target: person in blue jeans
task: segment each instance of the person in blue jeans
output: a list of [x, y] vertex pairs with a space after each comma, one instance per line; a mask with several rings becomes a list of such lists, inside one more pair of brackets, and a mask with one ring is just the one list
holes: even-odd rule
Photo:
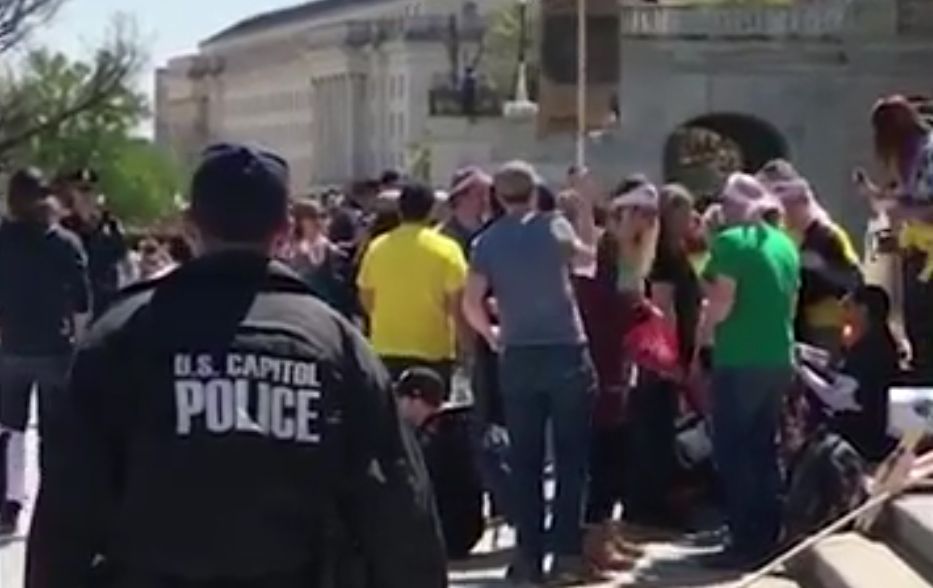
[[[543, 579], [543, 557], [551, 550], [556, 555], [551, 575], [560, 582], [587, 579], [587, 569], [582, 557], [582, 527], [595, 379], [579, 312], [570, 286], [572, 266], [588, 266], [595, 262], [595, 227], [592, 214], [593, 182], [585, 175], [576, 177], [581, 201], [578, 230], [557, 212], [540, 212], [536, 206], [536, 173], [527, 163], [513, 162], [502, 167], [494, 178], [494, 193], [507, 211], [475, 240], [463, 305], [467, 321], [500, 355], [500, 381], [506, 424], [510, 438], [511, 498], [519, 545], [509, 576], [516, 585], [536, 584]], [[549, 424], [554, 434], [556, 489], [550, 545], [545, 535], [545, 502], [542, 487], [545, 457], [546, 434]], [[490, 288], [495, 299], [500, 328], [494, 327], [484, 298]]]
[[796, 246], [787, 234], [762, 219], [780, 207], [755, 178], [742, 174], [733, 174], [723, 190], [723, 210], [729, 227], [716, 236], [705, 272], [708, 283], [707, 329], [713, 329], [713, 434], [714, 456], [722, 482], [731, 542], [721, 556], [712, 562], [716, 567], [743, 568], [755, 566], [770, 555], [779, 540], [781, 524], [781, 479], [778, 458], [777, 434], [783, 398], [791, 382], [792, 368], [794, 311], [800, 282], [800, 262]]

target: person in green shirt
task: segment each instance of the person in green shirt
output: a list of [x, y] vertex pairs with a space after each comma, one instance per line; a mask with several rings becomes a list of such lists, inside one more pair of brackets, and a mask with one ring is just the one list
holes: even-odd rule
[[730, 545], [713, 564], [740, 569], [758, 564], [771, 553], [779, 538], [781, 512], [779, 498], [781, 485], [776, 437], [783, 396], [792, 378], [793, 330], [797, 292], [799, 287], [800, 263], [796, 245], [786, 233], [764, 220], [780, 210], [780, 203], [754, 178], [744, 174], [732, 174], [723, 190], [722, 203], [727, 227], [715, 237], [705, 272], [708, 302], [705, 324], [713, 339], [713, 405], [714, 453], [725, 491], [727, 521], [731, 537]]

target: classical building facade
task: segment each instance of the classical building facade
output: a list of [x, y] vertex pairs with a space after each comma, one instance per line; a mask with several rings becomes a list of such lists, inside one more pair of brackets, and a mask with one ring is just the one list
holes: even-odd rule
[[189, 161], [205, 144], [222, 140], [244, 141], [264, 146], [284, 155], [292, 166], [295, 190], [373, 176], [381, 169], [406, 167], [424, 140], [432, 90], [449, 83], [454, 70], [462, 71], [475, 50], [489, 12], [515, 0], [319, 0], [294, 7], [261, 14], [236, 24], [201, 43], [197, 54], [174, 59], [156, 73], [156, 140]]

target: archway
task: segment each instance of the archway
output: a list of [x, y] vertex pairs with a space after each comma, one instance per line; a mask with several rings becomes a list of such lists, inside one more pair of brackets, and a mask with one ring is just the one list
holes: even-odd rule
[[774, 158], [790, 156], [787, 143], [778, 131], [768, 123], [748, 115], [723, 113], [705, 115], [689, 121], [675, 129], [666, 141], [663, 164], [665, 180], [684, 184], [702, 198], [714, 195], [731, 172], [739, 171], [753, 172]]

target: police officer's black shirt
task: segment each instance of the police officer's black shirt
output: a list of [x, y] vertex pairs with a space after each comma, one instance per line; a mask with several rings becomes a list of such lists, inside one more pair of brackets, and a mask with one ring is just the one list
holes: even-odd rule
[[43, 356], [69, 354], [72, 349], [74, 338], [74, 315], [89, 311], [88, 277], [85, 256], [79, 238], [59, 226], [17, 221], [5, 221], [0, 226], [0, 328], [4, 353], [25, 356]]
[[93, 294], [93, 307], [95, 316], [99, 316], [107, 307], [119, 289], [119, 265], [128, 253], [128, 247], [122, 230], [118, 222], [107, 213], [104, 218], [93, 222], [86, 222], [76, 215], [69, 216], [63, 220], [63, 225], [79, 236], [87, 253], [90, 281]]
[[66, 429], [48, 441], [50, 457], [45, 468], [29, 551], [29, 588], [75, 587], [96, 554], [102, 554], [116, 570], [150, 571], [164, 577], [210, 581], [241, 579], [320, 567], [332, 545], [334, 522], [360, 553], [374, 586], [430, 588], [447, 585], [443, 549], [424, 464], [400, 423], [387, 375], [360, 335], [346, 320], [307, 293], [301, 281], [287, 268], [258, 255], [244, 252], [218, 254], [191, 262], [155, 285], [143, 286], [115, 303], [95, 326], [77, 356], [69, 389], [75, 404]]

